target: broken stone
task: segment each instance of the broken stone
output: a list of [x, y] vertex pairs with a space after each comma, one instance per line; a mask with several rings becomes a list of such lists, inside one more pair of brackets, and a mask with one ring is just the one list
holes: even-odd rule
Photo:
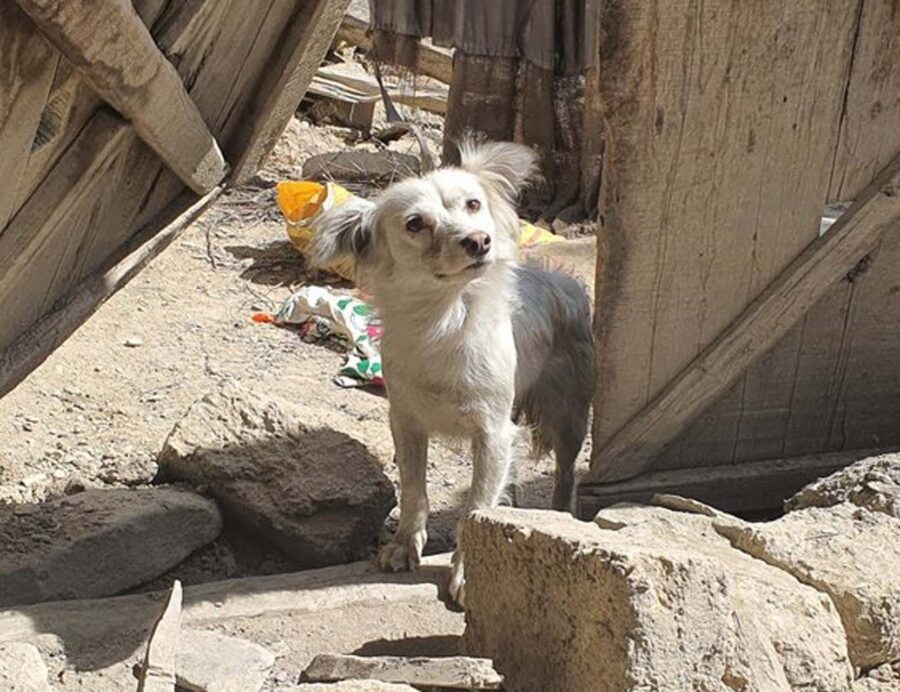
[[93, 490], [39, 504], [0, 507], [0, 607], [52, 600], [99, 597], [117, 594], [156, 577], [178, 564], [194, 551], [215, 539], [221, 529], [221, 516], [214, 502], [197, 494], [175, 488]]
[[788, 511], [811, 507], [829, 507], [846, 501], [873, 511], [881, 512], [900, 519], [900, 453], [890, 453], [864, 459], [808, 485], [786, 501], [785, 506]]
[[409, 177], [419, 175], [420, 171], [420, 162], [416, 157], [388, 150], [374, 152], [355, 150], [353, 151], [339, 151], [311, 156], [303, 165], [302, 172], [305, 179], [326, 181], [331, 180], [349, 182], [367, 182], [379, 185], [387, 185]]
[[846, 631], [851, 661], [858, 667], [867, 668], [900, 658], [900, 520], [879, 512], [873, 512], [848, 502], [830, 507], [812, 507], [791, 512], [775, 521], [762, 524], [746, 524], [741, 527], [716, 525], [717, 530], [729, 539], [733, 546], [792, 575], [802, 582], [828, 594], [837, 608]]
[[867, 672], [864, 676], [855, 681], [852, 688], [853, 692], [897, 692], [900, 688], [900, 661], [897, 661], [892, 664], [884, 664]]
[[270, 651], [252, 642], [211, 632], [188, 630], [182, 630], [179, 642], [179, 651], [176, 658], [175, 671], [178, 687], [198, 692], [258, 692], [265, 683], [275, 662], [275, 655]]
[[14, 642], [0, 643], [0, 689], [16, 692], [49, 692], [51, 688], [48, 682], [48, 672], [40, 653], [36, 647], [30, 644]]
[[303, 674], [303, 679], [314, 682], [332, 682], [351, 679], [358, 680], [376, 680], [395, 683], [407, 683], [417, 687], [431, 687], [470, 690], [493, 690], [502, 688], [503, 677], [497, 673], [489, 659], [459, 656], [438, 658], [416, 657], [411, 658], [391, 656], [369, 657], [350, 655], [321, 654], [315, 657]]
[[711, 517], [651, 507], [623, 507], [600, 512], [621, 528], [607, 531], [562, 513], [501, 508], [473, 514], [465, 523], [461, 542], [466, 559], [466, 652], [492, 658], [512, 690], [562, 689], [572, 691], [636, 689], [847, 690], [853, 677], [841, 623], [830, 598], [781, 571], [735, 550], [713, 529]]
[[147, 645], [139, 676], [138, 692], [175, 692], [176, 679], [175, 674], [176, 653], [178, 648], [182, 617], [182, 606], [183, 596], [181, 583], [176, 579], [169, 593], [162, 613], [154, 626]]
[[394, 683], [362, 679], [364, 680], [346, 680], [330, 683], [311, 683], [301, 684], [288, 690], [287, 692], [416, 692], [416, 688], [406, 684]]
[[306, 423], [303, 409], [291, 403], [259, 395], [228, 383], [196, 402], [171, 432], [158, 459], [161, 477], [205, 486], [228, 513], [262, 533], [308, 568], [368, 558], [380, 527], [395, 501], [393, 485], [372, 453], [363, 444], [345, 434], [328, 428], [313, 428]]

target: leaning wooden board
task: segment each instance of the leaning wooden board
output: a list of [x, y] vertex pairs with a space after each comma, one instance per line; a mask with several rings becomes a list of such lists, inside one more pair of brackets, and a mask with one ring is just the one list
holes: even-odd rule
[[[650, 470], [714, 466], [818, 452], [900, 444], [900, 289], [896, 266], [900, 245], [895, 225], [881, 231], [879, 241], [819, 287], [820, 300], [773, 347], [754, 351], [744, 372], [710, 373], [699, 358], [818, 236], [818, 221], [826, 202], [853, 199], [900, 151], [900, 14], [891, 0], [846, 0], [821, 6], [804, 3], [684, 2], [657, 5], [629, 1], [606, 5], [601, 14], [601, 62], [598, 92], [604, 115], [605, 156], [601, 194], [601, 234], [608, 263], [597, 284], [598, 391], [595, 408], [592, 472], [581, 494], [589, 496], [595, 483], [625, 478]], [[680, 416], [678, 403], [660, 399], [692, 365], [719, 394], [700, 411]], [[678, 425], [648, 426], [637, 437], [633, 426], [655, 409]]]
[[[51, 317], [66, 313], [67, 304], [79, 306], [67, 314], [87, 316], [85, 301], [103, 301], [92, 279], [129, 261], [122, 253], [141, 248], [164, 224], [195, 203], [198, 194], [215, 188], [230, 168], [237, 183], [252, 176], [304, 93], [340, 22], [348, 0], [134, 0], [113, 0], [97, 14], [85, 0], [25, 0], [0, 3], [0, 210], [0, 364], [0, 395], [8, 391], [63, 340], [72, 327], [60, 331]], [[120, 47], [113, 46], [115, 36], [131, 37]]]

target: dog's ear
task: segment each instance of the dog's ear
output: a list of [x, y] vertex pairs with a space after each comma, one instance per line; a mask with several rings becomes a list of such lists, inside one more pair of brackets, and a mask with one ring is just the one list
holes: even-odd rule
[[478, 142], [468, 137], [460, 143], [460, 167], [467, 171], [484, 179], [509, 201], [513, 201], [521, 190], [537, 173], [538, 156], [533, 150], [524, 145], [506, 142]]
[[317, 266], [324, 267], [343, 259], [351, 259], [357, 262], [362, 262], [371, 257], [373, 252], [374, 210], [375, 204], [367, 200], [354, 197], [342, 205], [334, 207], [321, 215], [312, 223], [313, 237], [313, 245], [312, 260]]

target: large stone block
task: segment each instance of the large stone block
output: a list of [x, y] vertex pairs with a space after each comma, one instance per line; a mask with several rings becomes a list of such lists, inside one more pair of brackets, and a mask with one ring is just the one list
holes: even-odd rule
[[378, 530], [395, 502], [394, 487], [375, 458], [363, 444], [345, 434], [326, 427], [316, 427], [305, 409], [286, 401], [270, 398], [228, 383], [195, 403], [171, 432], [158, 459], [162, 479], [178, 479], [205, 486], [228, 513], [262, 533], [305, 566], [316, 567], [367, 558], [376, 541]]
[[733, 549], [713, 528], [711, 517], [648, 507], [607, 510], [604, 523], [618, 529], [605, 529], [556, 512], [500, 509], [476, 513], [467, 520], [462, 537], [467, 569], [466, 653], [493, 658], [510, 690], [556, 690], [570, 692], [605, 690], [814, 690], [818, 692], [848, 690], [852, 679], [842, 624], [829, 597], [784, 572]]

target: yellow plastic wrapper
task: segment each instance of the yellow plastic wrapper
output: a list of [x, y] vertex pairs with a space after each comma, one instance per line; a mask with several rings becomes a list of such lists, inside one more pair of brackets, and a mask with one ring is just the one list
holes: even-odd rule
[[547, 230], [536, 226], [520, 219], [521, 228], [520, 232], [519, 245], [520, 250], [530, 248], [539, 245], [560, 242], [565, 242], [564, 238], [553, 233]]
[[[305, 256], [309, 254], [312, 248], [313, 232], [311, 226], [319, 214], [325, 213], [334, 207], [345, 203], [353, 197], [352, 193], [340, 186], [331, 182], [323, 184], [310, 181], [282, 181], [277, 184], [276, 191], [279, 207], [286, 220], [286, 232], [291, 242], [300, 253]], [[351, 261], [343, 261], [330, 266], [328, 270], [350, 281], [354, 280], [354, 267]]]
[[[301, 254], [308, 255], [311, 250], [313, 232], [310, 226], [319, 215], [352, 199], [354, 195], [344, 188], [332, 182], [323, 184], [310, 181], [281, 181], [276, 187], [277, 198], [280, 209], [286, 220], [286, 231], [291, 242]], [[547, 230], [521, 220], [521, 231], [519, 241], [519, 249], [526, 249], [540, 245], [565, 241], [565, 239]], [[354, 280], [354, 267], [351, 261], [343, 261], [330, 266], [328, 270], [350, 281]]]

